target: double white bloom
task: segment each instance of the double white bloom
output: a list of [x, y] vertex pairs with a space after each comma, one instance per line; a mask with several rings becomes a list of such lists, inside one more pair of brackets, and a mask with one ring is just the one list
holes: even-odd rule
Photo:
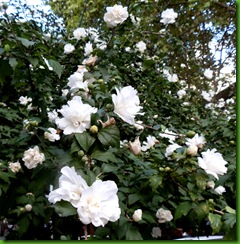
[[136, 124], [135, 123], [134, 119], [137, 114], [143, 114], [138, 112], [143, 107], [139, 106], [140, 102], [139, 98], [137, 95], [137, 91], [131, 86], [127, 86], [123, 88], [119, 90], [116, 87], [117, 95], [115, 94], [112, 95], [112, 100], [114, 104], [114, 113], [115, 113], [123, 120], [128, 123], [132, 125]]
[[82, 133], [88, 129], [90, 128], [91, 117], [91, 113], [92, 114], [97, 112], [97, 108], [92, 107], [88, 104], [84, 104], [79, 96], [75, 96], [72, 100], [68, 101], [68, 105], [64, 105], [59, 111], [64, 117], [62, 118], [57, 118], [55, 121], [56, 125], [57, 123], [58, 128], [62, 129], [64, 134], [68, 135], [72, 133]]
[[168, 9], [162, 12], [161, 17], [162, 19], [159, 21], [165, 25], [174, 23], [176, 18], [178, 17], [178, 14], [171, 8], [172, 9]]
[[171, 221], [173, 218], [172, 213], [171, 215], [171, 211], [167, 210], [164, 210], [163, 208], [159, 208], [161, 209], [158, 209], [156, 213], [156, 217], [158, 218], [158, 222], [161, 223], [163, 223]]
[[104, 21], [106, 22], [107, 26], [111, 28], [116, 26], [122, 23], [127, 19], [129, 15], [127, 9], [127, 7], [123, 7], [122, 5], [115, 5], [112, 7], [108, 7], [106, 8], [107, 12], [104, 16]]
[[24, 163], [27, 168], [30, 169], [37, 167], [38, 164], [42, 164], [42, 163], [45, 159], [45, 155], [42, 153], [40, 153], [39, 148], [38, 146], [33, 147], [35, 148], [31, 148], [25, 151], [22, 160], [26, 163]]
[[227, 163], [227, 161], [225, 161], [220, 153], [216, 152], [217, 151], [216, 149], [212, 149], [212, 150], [209, 149], [205, 152], [203, 152], [201, 153], [202, 157], [198, 157], [198, 165], [208, 174], [212, 175], [217, 179], [219, 179], [218, 175], [222, 175], [226, 173], [227, 171], [227, 167], [225, 166]]
[[59, 188], [50, 192], [48, 196], [49, 202], [54, 203], [62, 200], [70, 202], [77, 210], [80, 220], [83, 224], [87, 224], [91, 223], [97, 227], [106, 225], [108, 221], [114, 222], [118, 220], [120, 216], [121, 211], [119, 207], [119, 203], [117, 193], [118, 189], [116, 184], [112, 181], [105, 181], [97, 180], [89, 187], [84, 179], [79, 175], [75, 171], [74, 167], [71, 168], [66, 166], [61, 169], [62, 176], [59, 179]]

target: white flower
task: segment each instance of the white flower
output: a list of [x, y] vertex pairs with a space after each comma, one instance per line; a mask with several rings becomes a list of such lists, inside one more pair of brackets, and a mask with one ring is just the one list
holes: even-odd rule
[[92, 53], [93, 49], [92, 43], [89, 42], [85, 44], [84, 51], [84, 56], [88, 56]]
[[33, 147], [35, 148], [31, 148], [25, 151], [22, 160], [26, 163], [24, 163], [27, 168], [30, 169], [37, 167], [38, 164], [42, 164], [42, 163], [45, 159], [45, 157], [43, 153], [40, 153], [39, 148], [38, 146]]
[[53, 128], [48, 128], [48, 131], [50, 132], [45, 131], [47, 132], [44, 132], [44, 138], [52, 142], [56, 141], [54, 140], [59, 140], [60, 138], [60, 136], [61, 135], [57, 134], [57, 130]]
[[129, 141], [131, 142], [129, 142], [129, 147], [130, 151], [134, 153], [134, 155], [138, 155], [141, 151], [141, 144], [139, 138], [140, 137], [137, 137], [134, 142]]
[[170, 72], [168, 70], [164, 69], [163, 72], [164, 76], [165, 75], [169, 82], [177, 82], [179, 80], [177, 74], [170, 74]]
[[75, 49], [75, 48], [72, 44], [68, 43], [69, 44], [65, 44], [64, 49], [64, 53], [68, 54], [73, 52]]
[[134, 125], [137, 130], [143, 130], [144, 128], [143, 124], [142, 126], [143, 121], [136, 121], [136, 123]]
[[55, 123], [55, 121], [58, 117], [58, 114], [56, 110], [51, 111], [47, 112], [48, 118], [50, 122]]
[[94, 65], [97, 60], [97, 56], [89, 56], [88, 58], [83, 60], [82, 64], [89, 66], [94, 66]]
[[117, 221], [120, 217], [121, 211], [119, 207], [119, 202], [117, 194], [118, 189], [116, 183], [113, 181], [106, 181], [96, 180], [91, 187], [83, 190], [78, 206], [77, 211], [81, 222], [86, 225], [92, 223], [96, 227], [101, 226], [105, 226], [109, 221], [113, 222]]
[[130, 47], [126, 47], [125, 50], [126, 52], [130, 52], [131, 48]]
[[198, 165], [208, 174], [212, 175], [217, 179], [219, 179], [218, 175], [222, 175], [226, 173], [227, 171], [227, 167], [225, 166], [227, 163], [227, 161], [225, 161], [220, 153], [216, 152], [217, 151], [216, 149], [212, 149], [212, 150], [209, 149], [205, 152], [203, 152], [201, 153], [202, 157], [198, 157]]
[[162, 19], [159, 21], [165, 25], [174, 23], [176, 18], [178, 17], [178, 14], [171, 8], [172, 9], [168, 9], [162, 12], [161, 17]]
[[60, 108], [59, 112], [63, 115], [63, 118], [57, 118], [55, 121], [56, 125], [57, 123], [58, 128], [62, 129], [64, 134], [67, 135], [74, 133], [82, 133], [88, 129], [90, 128], [91, 117], [91, 113], [92, 114], [97, 112], [97, 108], [92, 107], [88, 104], [83, 104], [81, 97], [75, 96], [72, 100], [68, 101], [68, 105], [63, 105], [61, 110]]
[[177, 94], [180, 100], [182, 98], [186, 95], [186, 91], [184, 90], [179, 90], [177, 93]]
[[176, 149], [181, 148], [181, 146], [175, 143], [174, 143], [170, 145], [166, 148], [165, 157], [168, 157], [166, 158], [170, 159], [169, 155], [170, 157]]
[[142, 151], [146, 151], [151, 148], [157, 143], [160, 142], [154, 137], [156, 136], [152, 136], [150, 135], [148, 136], [147, 137], [147, 141], [145, 141], [144, 140], [143, 145], [141, 149]]
[[87, 35], [86, 30], [85, 32], [85, 28], [78, 28], [74, 30], [73, 33], [74, 37], [78, 40], [79, 40], [86, 37]]
[[165, 129], [164, 132], [159, 134], [160, 137], [164, 138], [168, 138], [170, 143], [172, 143], [176, 140], [177, 134], [167, 129]]
[[16, 173], [19, 172], [20, 168], [21, 170], [21, 163], [20, 165], [19, 161], [12, 163], [11, 161], [9, 164], [9, 168], [10, 168], [12, 172]]
[[71, 75], [68, 79], [68, 81], [67, 85], [72, 89], [77, 89], [75, 88], [82, 89], [87, 92], [88, 92], [88, 84], [87, 82], [83, 82], [83, 79], [84, 73], [80, 72], [75, 72], [75, 73]]
[[123, 7], [122, 5], [115, 5], [112, 7], [106, 7], [107, 11], [104, 15], [104, 21], [106, 22], [107, 26], [111, 28], [117, 26], [117, 25], [122, 23], [128, 18], [128, 14], [127, 7]]
[[80, 201], [80, 199], [84, 190], [88, 188], [88, 186], [86, 182], [81, 176], [77, 174], [74, 167], [64, 166], [61, 170], [62, 175], [60, 176], [59, 181], [59, 188], [56, 189], [50, 192], [48, 196], [47, 195], [49, 202], [56, 204], [55, 203], [62, 200], [70, 202], [76, 209], [79, 205]]
[[102, 42], [98, 42], [96, 45], [97, 48], [101, 50], [105, 50], [107, 47], [107, 43], [104, 41], [100, 41]]
[[140, 42], [136, 43], [136, 48], [137, 48], [139, 52], [144, 53], [144, 52], [146, 49], [146, 43], [142, 41], [138, 41]]
[[152, 233], [151, 234], [153, 238], [157, 238], [162, 236], [162, 232], [160, 228], [158, 227], [153, 227], [152, 229]]
[[213, 75], [213, 71], [209, 69], [206, 69], [204, 72], [204, 76], [208, 79], [212, 79]]
[[140, 222], [138, 221], [142, 220], [142, 210], [141, 209], [137, 209], [136, 211], [135, 209], [133, 216], [132, 217], [135, 222]]
[[62, 92], [62, 96], [65, 97], [66, 97], [69, 91], [68, 89], [63, 89], [61, 90]]
[[32, 102], [32, 98], [30, 98], [26, 96], [24, 97], [25, 96], [21, 96], [19, 99], [21, 105], [26, 105], [30, 102]]
[[140, 20], [142, 20], [138, 17], [133, 16], [135, 15], [130, 14], [130, 18], [132, 22], [135, 26], [138, 26], [140, 24]]
[[192, 145], [196, 145], [198, 148], [202, 149], [203, 146], [206, 142], [205, 137], [201, 134], [202, 135], [196, 134], [195, 134], [193, 138], [188, 138], [186, 141], [186, 145], [188, 146]]
[[214, 189], [214, 190], [217, 194], [222, 195], [225, 191], [226, 193], [226, 189], [222, 186], [221, 185]]
[[214, 189], [215, 185], [214, 181], [208, 181], [206, 185], [206, 187], [213, 189]]
[[114, 113], [115, 113], [122, 119], [126, 122], [132, 125], [136, 124], [135, 123], [134, 120], [136, 115], [139, 114], [139, 110], [143, 108], [142, 107], [138, 105], [140, 104], [139, 98], [137, 95], [137, 91], [131, 86], [127, 86], [119, 90], [116, 87], [117, 95], [113, 94], [112, 96], [112, 100], [114, 104]]
[[194, 156], [196, 155], [198, 151], [198, 147], [196, 145], [192, 144], [190, 145], [189, 145], [186, 151], [187, 155]]
[[30, 204], [26, 204], [25, 206], [25, 210], [28, 212], [30, 212], [32, 209], [32, 205]]
[[209, 102], [212, 100], [213, 94], [214, 93], [210, 92], [202, 91], [201, 94], [204, 99]]
[[167, 210], [164, 210], [163, 208], [159, 208], [161, 209], [158, 209], [156, 213], [156, 217], [158, 218], [158, 222], [161, 223], [163, 223], [171, 221], [173, 218], [172, 213], [171, 215], [171, 211]]

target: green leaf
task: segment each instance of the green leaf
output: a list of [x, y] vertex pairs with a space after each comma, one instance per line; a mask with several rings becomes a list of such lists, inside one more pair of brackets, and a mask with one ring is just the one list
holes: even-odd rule
[[142, 219], [145, 220], [146, 220], [146, 222], [154, 224], [156, 224], [156, 220], [152, 215], [145, 212], [143, 212], [142, 215]]
[[105, 164], [102, 164], [101, 168], [102, 172], [107, 173], [112, 172], [116, 172], [118, 169], [118, 167], [107, 164], [103, 163]]
[[114, 125], [110, 126], [108, 126], [101, 129], [98, 134], [98, 138], [103, 145], [108, 147], [110, 146], [119, 148], [120, 146], [120, 135], [118, 127]]
[[186, 216], [192, 207], [192, 203], [188, 201], [184, 202], [183, 202], [178, 205], [175, 211], [174, 216], [174, 220], [181, 218], [182, 216]]
[[223, 220], [225, 225], [229, 227], [227, 228], [232, 228], [236, 223], [236, 214], [230, 213], [225, 213], [223, 216]]
[[225, 209], [228, 213], [235, 214], [236, 214], [236, 210], [235, 210], [228, 206], [226, 206]]
[[219, 233], [222, 225], [221, 218], [221, 216], [217, 214], [209, 213], [208, 215], [209, 221], [210, 221], [213, 232], [211, 233], [214, 234]]
[[18, 220], [17, 225], [19, 227], [18, 232], [21, 237], [22, 235], [22, 234], [26, 233], [30, 224], [30, 221], [28, 217], [26, 216], [28, 215], [24, 215], [23, 217]]
[[140, 233], [137, 228], [138, 227], [132, 226], [130, 226], [130, 229], [129, 227], [126, 233], [126, 240], [143, 240], [143, 239]]
[[162, 181], [162, 177], [161, 177], [157, 175], [154, 175], [150, 177], [149, 182], [150, 185], [153, 191], [155, 191], [160, 185], [161, 187]]
[[118, 162], [117, 158], [110, 152], [106, 151], [101, 151], [97, 149], [96, 151], [95, 149], [91, 155], [92, 158], [100, 161], [107, 162]]
[[49, 66], [52, 67], [53, 70], [58, 76], [60, 79], [63, 69], [60, 63], [54, 60], [50, 59], [48, 61]]
[[150, 59], [148, 60], [144, 60], [143, 65], [143, 71], [147, 69], [152, 66], [155, 62], [154, 60]]
[[81, 150], [81, 149], [77, 141], [75, 139], [71, 145], [70, 152], [70, 154], [74, 154], [72, 153], [77, 152], [80, 150]]
[[10, 66], [14, 69], [16, 68], [14, 67], [16, 67], [18, 63], [16, 58], [10, 58], [9, 61]]
[[105, 237], [110, 234], [110, 230], [108, 228], [104, 227], [98, 227], [94, 233], [94, 235], [98, 236]]
[[35, 42], [27, 40], [27, 39], [19, 37], [15, 38], [18, 40], [27, 48], [30, 46], [34, 45], [35, 43]]
[[82, 148], [87, 152], [95, 141], [96, 139], [87, 132], [82, 132], [84, 133], [77, 133], [76, 132], [75, 137]]
[[141, 195], [137, 194], [138, 193], [132, 193], [134, 194], [130, 194], [128, 197], [128, 204], [130, 205], [140, 200], [141, 199]]
[[28, 60], [32, 65], [34, 67], [36, 67], [38, 65], [39, 59], [37, 58], [29, 57]]
[[70, 202], [65, 201], [61, 200], [63, 201], [60, 201], [54, 204], [53, 206], [55, 210], [59, 215], [61, 217], [65, 217], [75, 215], [77, 214], [77, 209], [72, 206]]

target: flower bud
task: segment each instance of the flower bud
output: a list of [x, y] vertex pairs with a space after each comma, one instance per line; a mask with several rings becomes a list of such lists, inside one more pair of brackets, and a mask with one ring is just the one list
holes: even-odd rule
[[209, 181], [206, 183], [206, 187], [209, 188], [214, 189], [215, 185], [214, 181]]
[[32, 210], [32, 205], [31, 204], [27, 204], [26, 206], [25, 204], [25, 210], [29, 212]]
[[84, 163], [88, 161], [88, 157], [86, 155], [82, 157], [81, 161]]
[[5, 44], [4, 47], [5, 52], [9, 53], [8, 52], [12, 49], [11, 48], [9, 44]]
[[133, 151], [133, 154], [137, 156], [138, 155], [140, 154], [141, 150], [141, 144], [139, 138], [140, 137], [137, 137], [134, 142], [129, 142], [129, 148], [132, 153]]
[[194, 137], [196, 133], [193, 131], [189, 131], [186, 133], [186, 137], [191, 138], [193, 138]]
[[90, 84], [89, 82], [88, 87], [90, 90], [94, 89], [94, 86], [91, 82]]
[[186, 153], [188, 154], [186, 155], [192, 156], [192, 157], [196, 155], [198, 151], [198, 147], [197, 146], [192, 144], [193, 145], [190, 145], [187, 149]]
[[170, 167], [166, 167], [165, 170], [167, 172], [171, 170], [171, 168]]
[[98, 79], [97, 82], [101, 84], [102, 83], [104, 82], [103, 79]]
[[84, 151], [83, 150], [79, 150], [78, 152], [78, 156], [83, 157], [84, 155]]
[[90, 133], [93, 134], [97, 134], [98, 132], [98, 127], [95, 125], [94, 125], [90, 127]]
[[132, 217], [135, 222], [140, 222], [138, 221], [142, 220], [142, 210], [141, 209], [137, 209], [136, 211], [135, 209], [133, 216]]

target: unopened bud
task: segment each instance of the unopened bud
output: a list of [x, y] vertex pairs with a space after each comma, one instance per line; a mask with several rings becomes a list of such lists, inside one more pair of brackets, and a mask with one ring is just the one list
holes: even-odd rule
[[25, 210], [29, 212], [32, 210], [32, 205], [31, 204], [27, 204], [26, 206], [25, 204]]
[[98, 132], [98, 127], [95, 125], [94, 125], [90, 127], [90, 133], [95, 134], [99, 133]]
[[141, 150], [141, 144], [139, 138], [140, 137], [137, 137], [134, 142], [129, 142], [129, 148], [132, 153], [133, 151], [133, 154], [137, 156], [138, 155], [140, 154]]
[[170, 167], [166, 167], [165, 170], [167, 172], [171, 170], [171, 168]]
[[135, 222], [140, 222], [138, 221], [142, 220], [142, 210], [141, 209], [137, 209], [136, 211], [135, 209], [133, 216], [132, 217]]
[[193, 138], [194, 137], [196, 133], [193, 131], [188, 131], [186, 134], [187, 137], [189, 138]]
[[187, 149], [186, 153], [188, 154], [186, 155], [192, 156], [192, 157], [196, 155], [198, 151], [198, 147], [197, 146], [192, 144], [193, 145], [190, 145]]

